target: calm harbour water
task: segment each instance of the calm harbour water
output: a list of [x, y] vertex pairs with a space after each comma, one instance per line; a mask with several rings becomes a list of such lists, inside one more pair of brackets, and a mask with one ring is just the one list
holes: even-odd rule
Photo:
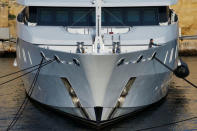
[[[190, 86], [182, 80], [177, 78], [173, 78], [173, 82], [169, 89], [169, 93], [165, 100], [160, 104], [156, 106], [150, 108], [138, 114], [137, 116], [128, 118], [110, 127], [101, 130], [118, 131], [131, 131], [149, 127], [156, 126], [173, 122], [197, 116], [197, 89]], [[29, 102], [21, 117], [17, 123], [12, 130], [15, 131], [45, 131], [49, 130], [56, 131], [80, 131], [93, 130], [70, 119], [62, 116], [50, 111], [44, 109]], [[22, 80], [19, 79], [15, 81], [0, 87], [0, 131], [4, 131], [5, 130], [23, 101], [25, 97], [25, 92]], [[160, 128], [156, 128], [150, 130], [152, 131], [192, 131], [197, 130], [197, 118], [189, 121], [184, 122], [174, 125], [167, 126]], [[182, 59], [189, 65], [190, 71], [190, 76], [187, 78], [197, 85], [197, 57], [186, 57]], [[13, 63], [14, 59], [10, 58], [0, 58], [0, 76], [14, 71], [19, 70], [15, 67], [13, 67]], [[0, 79], [0, 83], [6, 80], [7, 79]]]

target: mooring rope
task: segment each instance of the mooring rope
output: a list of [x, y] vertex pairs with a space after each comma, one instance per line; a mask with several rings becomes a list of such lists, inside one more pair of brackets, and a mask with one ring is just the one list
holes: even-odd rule
[[[156, 126], [149, 127], [141, 129], [135, 130], [136, 131], [153, 130], [151, 129], [159, 128], [163, 127], [177, 124], [191, 120], [196, 119], [197, 119], [197, 116], [196, 116], [194, 117], [193, 117], [185, 119], [179, 121], [175, 121], [173, 122], [160, 125]], [[168, 69], [172, 72], [174, 73], [174, 70], [167, 65], [165, 64], [159, 59], [155, 56], [154, 57], [155, 61], [156, 60], [162, 65]], [[196, 88], [197, 88], [197, 86], [185, 78], [181, 78], [191, 85]]]
[[[25, 109], [28, 102], [28, 96], [26, 96], [22, 104], [18, 110], [15, 116], [10, 123], [6, 131], [9, 131], [13, 126], [14, 128], [14, 126], [17, 122]], [[32, 94], [35, 86], [38, 79], [38, 77], [40, 73], [40, 71], [43, 66], [42, 66], [44, 58], [43, 60], [43, 57], [39, 65], [38, 71], [36, 73], [31, 85], [29, 90], [28, 91], [28, 95], [31, 97]]]
[[[46, 62], [42, 62], [45, 60], [44, 59], [43, 57], [40, 63], [41, 64], [34, 65], [34, 66], [23, 69], [16, 72], [11, 73], [0, 77], [1, 78], [2, 78], [16, 74], [26, 70], [32, 69], [31, 71], [28, 72], [24, 74], [12, 79], [7, 81], [0, 84], [0, 86], [15, 80], [26, 75], [31, 73], [32, 72], [37, 70], [37, 71], [31, 85], [29, 90], [28, 90], [27, 94], [31, 97], [32, 94], [37, 81], [40, 73], [41, 68], [42, 68], [47, 65], [51, 63], [57, 59], [54, 59]], [[17, 122], [25, 109], [28, 102], [28, 96], [26, 96], [24, 100], [18, 110], [14, 117], [10, 123], [6, 131], [8, 131], [12, 128], [14, 127], [14, 126]], [[141, 129], [135, 130], [136, 131], [140, 131], [149, 130], [157, 128], [159, 128], [176, 124], [191, 120], [196, 119], [197, 119], [197, 117], [193, 117], [185, 119], [182, 120], [169, 123], [156, 126], [149, 127]], [[155, 56], [154, 55], [154, 59], [169, 70], [174, 73], [174, 70], [164, 63], [159, 59]], [[181, 78], [185, 81], [194, 87], [197, 88], [197, 86], [185, 78]], [[37, 68], [34, 67], [40, 66]], [[36, 69], [33, 69], [31, 68], [35, 68]]]
[[[155, 56], [154, 59], [160, 63], [162, 65], [172, 72], [174, 73], [174, 70], [164, 63], [159, 59]], [[182, 79], [192, 86], [196, 88], [197, 88], [197, 85], [196, 85], [185, 78], [180, 78]]]
[[[30, 67], [28, 67], [24, 69], [22, 69], [18, 71], [8, 74], [4, 75], [5, 76], [0, 76], [0, 79], [6, 77], [19, 73], [25, 71], [39, 66], [41, 64], [38, 64]], [[42, 63], [44, 64], [50, 62], [48, 61], [44, 62]]]
[[[21, 75], [9, 80], [2, 83], [0, 83], [0, 87], [1, 86], [8, 83], [20, 78], [27, 75], [28, 74], [29, 74], [39, 69], [39, 67], [34, 69], [33, 69], [30, 71]], [[54, 59], [52, 60], [51, 60], [47, 62], [44, 63], [46, 64], [42, 64], [41, 67], [43, 67], [53, 62], [54, 61], [56, 60]]]
[[136, 130], [134, 131], [142, 131], [149, 130], [157, 128], [159, 128], [163, 127], [177, 124], [191, 120], [196, 119], [197, 119], [197, 117], [192, 117], [190, 118], [184, 119], [182, 120], [169, 123], [161, 125], [155, 126], [150, 127]]

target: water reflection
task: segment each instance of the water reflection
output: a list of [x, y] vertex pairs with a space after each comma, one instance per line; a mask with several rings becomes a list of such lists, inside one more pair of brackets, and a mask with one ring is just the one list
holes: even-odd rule
[[[136, 130], [149, 127], [155, 126], [185, 119], [195, 116], [197, 116], [197, 89], [190, 86], [182, 80], [177, 78], [173, 78], [173, 81], [169, 89], [169, 93], [165, 100], [164, 100], [155, 106], [149, 108], [136, 116], [131, 117], [103, 130], [120, 131], [127, 131]], [[29, 102], [21, 118], [13, 129], [13, 130], [18, 131], [24, 130], [27, 131], [37, 131], [54, 130], [52, 131], [74, 130], [87, 131], [91, 129], [83, 125], [78, 122], [62, 116], [53, 112], [49, 111]], [[7, 126], [12, 119], [17, 110], [21, 104], [25, 97], [25, 93], [23, 83], [20, 79], [6, 85], [0, 87], [0, 130], [5, 130]], [[185, 122], [174, 125], [167, 126], [160, 128], [151, 129], [151, 131], [180, 131], [185, 130], [187, 131], [197, 129], [197, 119]], [[186, 57], [182, 59], [187, 62], [189, 66], [191, 73], [188, 79], [197, 84], [197, 69], [196, 71], [197, 63], [197, 57]], [[15, 71], [18, 69], [12, 66], [14, 59], [0, 59], [0, 75], [6, 74], [6, 73]], [[7, 79], [2, 79], [0, 82], [4, 81]]]

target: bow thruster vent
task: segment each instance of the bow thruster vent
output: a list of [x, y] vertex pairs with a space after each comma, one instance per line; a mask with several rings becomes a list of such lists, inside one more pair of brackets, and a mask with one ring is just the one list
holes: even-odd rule
[[127, 95], [128, 95], [128, 93], [130, 90], [136, 79], [136, 77], [134, 77], [130, 78], [130, 79], [127, 83], [125, 87], [122, 91], [120, 96], [117, 101], [116, 105], [111, 112], [108, 117], [108, 119], [112, 119], [116, 113], [118, 111], [115, 109], [122, 107], [123, 104], [125, 100]]
[[67, 78], [61, 78], [63, 83], [64, 83], [65, 86], [67, 90], [68, 91], [73, 103], [76, 107], [80, 109], [81, 114], [87, 118], [88, 119], [90, 119], [88, 114], [84, 108], [82, 106], [78, 97], [77, 98], [77, 94], [76, 94], [74, 89], [72, 87], [70, 83]]

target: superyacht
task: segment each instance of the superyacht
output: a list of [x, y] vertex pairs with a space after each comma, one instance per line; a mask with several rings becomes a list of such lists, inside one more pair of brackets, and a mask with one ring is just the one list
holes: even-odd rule
[[[50, 59], [57, 58], [60, 62], [54, 62], [42, 68], [33, 92], [30, 96], [31, 99], [41, 104], [66, 114], [70, 116], [99, 126], [100, 125], [119, 119], [143, 109], [159, 101], [167, 95], [169, 82], [170, 82], [172, 73], [166, 68], [154, 59], [155, 56], [172, 69], [176, 69], [178, 62], [178, 18], [174, 11], [169, 6], [176, 4], [178, 0], [80, 0], [18, 0], [18, 3], [25, 7], [17, 17], [17, 30], [18, 35], [17, 46], [17, 63], [19, 68], [22, 69], [38, 64], [44, 56], [46, 61]], [[32, 72], [23, 79], [27, 91], [30, 87], [36, 72]]]

